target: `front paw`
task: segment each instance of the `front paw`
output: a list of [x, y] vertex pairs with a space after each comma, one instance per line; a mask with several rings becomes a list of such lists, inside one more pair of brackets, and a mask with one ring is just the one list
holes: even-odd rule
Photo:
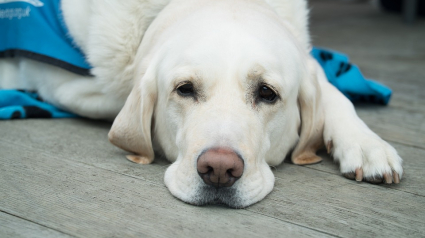
[[328, 153], [331, 152], [335, 160], [339, 161], [341, 173], [347, 178], [352, 179], [374, 183], [398, 184], [403, 176], [402, 160], [395, 149], [389, 144], [371, 131], [365, 133], [358, 132], [334, 138], [327, 138], [327, 145]]

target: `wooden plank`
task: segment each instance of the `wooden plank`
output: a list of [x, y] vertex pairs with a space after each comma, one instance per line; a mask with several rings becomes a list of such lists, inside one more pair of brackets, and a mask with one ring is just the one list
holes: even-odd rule
[[29, 238], [46, 238], [69, 237], [73, 237], [68, 235], [37, 224], [8, 214], [0, 212], [0, 237]]
[[62, 156], [55, 156], [25, 147], [1, 143], [0, 174], [0, 209], [7, 212], [69, 234], [82, 237], [207, 237], [215, 236], [236, 237], [275, 237], [284, 234], [291, 237], [309, 237], [313, 236], [328, 237], [328, 234], [310, 229], [264, 215], [244, 210], [236, 210], [218, 206], [199, 207], [186, 204], [174, 198], [164, 186], [141, 179], [94, 167], [89, 165], [68, 160]]
[[425, 114], [418, 112], [413, 112], [405, 109], [389, 107], [382, 107], [370, 105], [356, 106], [356, 110], [360, 118], [375, 132], [383, 138], [390, 141], [421, 148], [425, 148]]
[[344, 237], [425, 237], [425, 200], [423, 196], [414, 195], [380, 186], [364, 183], [358, 184], [354, 181], [343, 179], [339, 176], [331, 176], [320, 171], [289, 164], [285, 164], [274, 171], [277, 178], [274, 191], [263, 201], [249, 208], [248, 210], [269, 215], [284, 220], [289, 220], [297, 224], [302, 224], [307, 227], [325, 230], [329, 233]]
[[139, 165], [129, 161], [125, 157], [128, 153], [114, 146], [108, 141], [107, 136], [111, 123], [91, 120], [77, 119], [71, 119], [51, 120], [37, 120], [5, 121], [0, 124], [0, 131], [3, 132], [8, 136], [0, 138], [0, 143], [12, 144], [18, 146], [31, 150], [35, 153], [47, 153], [53, 156], [58, 156], [62, 159], [68, 160], [72, 160], [119, 173], [138, 177], [140, 179], [148, 180], [158, 185], [163, 186], [163, 173], [169, 164], [165, 159], [156, 158], [153, 164], [147, 166]]
[[[425, 37], [425, 32], [423, 28], [425, 25], [425, 21], [418, 21], [415, 25], [407, 27], [400, 23], [399, 16], [392, 14], [385, 14], [367, 4], [346, 3], [330, 1], [326, 2], [321, 2], [311, 1], [310, 4], [312, 8], [310, 20], [311, 24], [310, 27], [314, 45], [322, 45], [348, 54], [355, 64], [359, 63], [370, 58], [404, 59], [408, 60], [424, 56], [425, 46], [421, 40]], [[397, 63], [385, 66], [387, 71], [398, 67]], [[412, 74], [424, 69], [417, 68], [409, 73]], [[374, 64], [369, 64], [369, 67], [374, 67]]]
[[[405, 189], [397, 189], [363, 183], [361, 184], [342, 178], [334, 165], [335, 172], [331, 173], [314, 168], [303, 167], [287, 164], [277, 167], [274, 172], [277, 178], [274, 192], [263, 201], [245, 210], [250, 213], [234, 215], [234, 210], [211, 206], [200, 208], [184, 204], [171, 196], [163, 185], [163, 174], [166, 168], [166, 162], [162, 161], [146, 166], [135, 165], [123, 159], [123, 153], [102, 140], [108, 131], [102, 126], [90, 128], [92, 122], [69, 120], [57, 125], [39, 121], [31, 123], [39, 128], [38, 132], [11, 136], [1, 142], [0, 150], [11, 157], [0, 167], [5, 169], [0, 174], [9, 177], [16, 176], [9, 186], [20, 191], [37, 191], [36, 195], [21, 199], [18, 203], [14, 203], [16, 197], [22, 197], [18, 193], [14, 195], [1, 206], [13, 207], [13, 212], [23, 213], [35, 209], [32, 204], [50, 204], [51, 210], [48, 219], [38, 214], [24, 214], [34, 220], [45, 221], [47, 226], [75, 235], [84, 235], [107, 234], [95, 227], [109, 226], [115, 230], [124, 229], [124, 225], [114, 220], [113, 224], [109, 224], [110, 217], [120, 217], [130, 227], [136, 226], [133, 220], [144, 225], [139, 225], [143, 231], [154, 232], [146, 228], [161, 219], [157, 214], [166, 214], [167, 219], [164, 224], [174, 224], [175, 220], [188, 220], [190, 226], [197, 225], [206, 228], [208, 223], [220, 220], [222, 216], [230, 217], [239, 216], [233, 219], [239, 220], [246, 216], [252, 219], [245, 222], [256, 224], [258, 220], [269, 218], [275, 221], [263, 221], [261, 225], [271, 230], [275, 226], [291, 228], [280, 224], [294, 224], [327, 234], [342, 236], [406, 236], [415, 237], [425, 235], [424, 227], [425, 215], [425, 198], [420, 196], [422, 180], [411, 181], [408, 176], [399, 186], [403, 187], [404, 182], [414, 185]], [[412, 174], [421, 179], [422, 169], [413, 170], [407, 169], [408, 175]], [[75, 221], [71, 211], [79, 210], [75, 216], [83, 218], [81, 223]], [[212, 226], [221, 227], [228, 233], [231, 228], [220, 223]], [[414, 162], [421, 164], [420, 154], [411, 157]], [[151, 217], [151, 221], [142, 221], [138, 217], [141, 213], [146, 217]], [[198, 219], [186, 218], [187, 210]], [[142, 234], [133, 229], [129, 235]], [[194, 230], [185, 230], [187, 233], [198, 234]], [[50, 214], [54, 211], [61, 211], [59, 215]], [[260, 214], [264, 218], [257, 218], [256, 214]], [[126, 214], [132, 220], [127, 222]], [[215, 219], [204, 218], [211, 215]], [[230, 218], [226, 222], [233, 225]], [[89, 229], [89, 233], [79, 231]], [[178, 223], [185, 228], [185, 223]], [[413, 152], [419, 150], [412, 147]], [[55, 223], [56, 220], [66, 222]], [[252, 229], [260, 229], [255, 225]], [[87, 226], [94, 227], [91, 231]], [[103, 208], [110, 207], [112, 211]], [[134, 208], [136, 214], [131, 213]], [[274, 226], [267, 226], [269, 222]], [[169, 234], [167, 230], [162, 234]], [[241, 226], [237, 229], [246, 229]]]

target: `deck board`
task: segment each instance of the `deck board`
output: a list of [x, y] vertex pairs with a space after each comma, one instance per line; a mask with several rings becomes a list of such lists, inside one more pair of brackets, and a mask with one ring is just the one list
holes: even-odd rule
[[[230, 216], [232, 210], [214, 207], [198, 208], [185, 204], [172, 197], [162, 183], [162, 179], [167, 163], [161, 160], [146, 166], [134, 164], [124, 159], [124, 154], [107, 143], [101, 142], [108, 132], [103, 124], [96, 130], [90, 130], [97, 122], [92, 121], [66, 120], [52, 122], [47, 120], [20, 122], [21, 126], [12, 131], [18, 133], [19, 129], [28, 130], [24, 125], [37, 125], [41, 134], [20, 137], [19, 143], [2, 139], [0, 146], [0, 150], [8, 154], [8, 159], [3, 158], [0, 172], [2, 181], [10, 180], [0, 187], [0, 194], [7, 194], [7, 197], [0, 197], [0, 209], [4, 211], [36, 221], [45, 220], [47, 226], [78, 236], [111, 235], [111, 230], [99, 231], [97, 227], [107, 224], [110, 217], [118, 216], [120, 221], [108, 225], [115, 231], [121, 231], [139, 215], [138, 208], [142, 209], [145, 217], [155, 217], [153, 213], [159, 213], [171, 219], [181, 216], [184, 210], [195, 208], [197, 220], [203, 214], [210, 216], [209, 209], [221, 209], [220, 215]], [[406, 176], [400, 185], [394, 186], [373, 185], [365, 183], [359, 184], [341, 177], [336, 166], [327, 157], [321, 164], [302, 167], [284, 163], [274, 169], [276, 183], [274, 191], [263, 201], [244, 210], [247, 221], [255, 227], [260, 224], [271, 229], [276, 225], [308, 235], [329, 235], [342, 236], [355, 229], [358, 236], [383, 235], [414, 236], [425, 235], [424, 227], [425, 223], [423, 184], [423, 150], [398, 144], [396, 147], [402, 155], [406, 154], [410, 156], [405, 163]], [[140, 224], [140, 232], [122, 233], [128, 235], [154, 235], [153, 230], [146, 234], [148, 228]], [[26, 211], [38, 210], [44, 211], [34, 217]], [[55, 143], [66, 145], [67, 140], [76, 142], [59, 148]], [[113, 207], [114, 211], [106, 211], [100, 207]], [[9, 122], [9, 128], [15, 126], [15, 122]], [[100, 147], [105, 150], [94, 150], [93, 146]], [[313, 229], [309, 233], [300, 228]], [[250, 235], [265, 235], [251, 232]], [[227, 224], [233, 224], [231, 220], [226, 220]], [[76, 222], [80, 216], [84, 220]], [[156, 223], [158, 219], [153, 219], [151, 223]], [[261, 224], [260, 219], [268, 220]], [[31, 146], [21, 146], [30, 144], [34, 141]], [[206, 220], [208, 225], [212, 220]], [[57, 154], [63, 155], [58, 159]], [[69, 226], [62, 227], [69, 222]]]
[[63, 238], [74, 237], [61, 232], [57, 231], [38, 224], [34, 222], [30, 221], [14, 216], [8, 214], [0, 211], [0, 237], [5, 237], [28, 238], [58, 238], [65, 237]]
[[[1, 143], [0, 151], [8, 154], [8, 159], [0, 160], [0, 178], [3, 182], [0, 187], [0, 210], [42, 224], [47, 227], [80, 237], [108, 237], [139, 236], [170, 237], [177, 233], [179, 237], [206, 236], [231, 236], [274, 237], [284, 234], [304, 237], [319, 236], [328, 237], [325, 233], [243, 209], [237, 210], [219, 206], [198, 207], [186, 204], [174, 198], [162, 184], [115, 172], [71, 160], [61, 160], [50, 153], [39, 152], [35, 155], [32, 149], [14, 144]], [[157, 167], [149, 166], [144, 166], [145, 168], [161, 174]]]
[[420, 112], [416, 112], [402, 108], [395, 108], [391, 106], [387, 107], [377, 106], [369, 106], [363, 105], [358, 107], [357, 108], [357, 113], [362, 120], [375, 132], [380, 136], [388, 141], [425, 149], [425, 113]]

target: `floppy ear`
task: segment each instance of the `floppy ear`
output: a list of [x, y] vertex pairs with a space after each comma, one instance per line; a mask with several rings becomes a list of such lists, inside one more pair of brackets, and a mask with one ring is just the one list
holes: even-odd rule
[[323, 139], [324, 117], [321, 100], [321, 95], [320, 86], [318, 80], [318, 73], [317, 64], [315, 63], [313, 58], [309, 57], [308, 62], [308, 72], [302, 82], [299, 89], [298, 100], [301, 117], [301, 127], [300, 138], [292, 154], [291, 160], [294, 164], [303, 165], [320, 162], [322, 160], [315, 152], [323, 146]]
[[151, 134], [151, 125], [153, 112], [157, 96], [156, 82], [153, 78], [144, 77], [135, 84], [122, 109], [116, 118], [108, 135], [110, 142], [121, 149], [134, 153], [136, 155], [127, 155], [126, 157], [133, 162], [143, 164], [148, 164], [152, 162], [154, 158], [154, 152], [152, 147]]

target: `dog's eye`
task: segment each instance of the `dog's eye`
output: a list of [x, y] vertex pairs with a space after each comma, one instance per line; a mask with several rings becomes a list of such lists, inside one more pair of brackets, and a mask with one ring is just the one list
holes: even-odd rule
[[277, 98], [277, 94], [269, 87], [265, 85], [261, 85], [258, 90], [258, 93], [261, 100], [266, 102], [271, 103], [275, 102]]
[[181, 96], [194, 96], [195, 93], [194, 88], [192, 83], [186, 83], [182, 85], [177, 87], [177, 93]]

